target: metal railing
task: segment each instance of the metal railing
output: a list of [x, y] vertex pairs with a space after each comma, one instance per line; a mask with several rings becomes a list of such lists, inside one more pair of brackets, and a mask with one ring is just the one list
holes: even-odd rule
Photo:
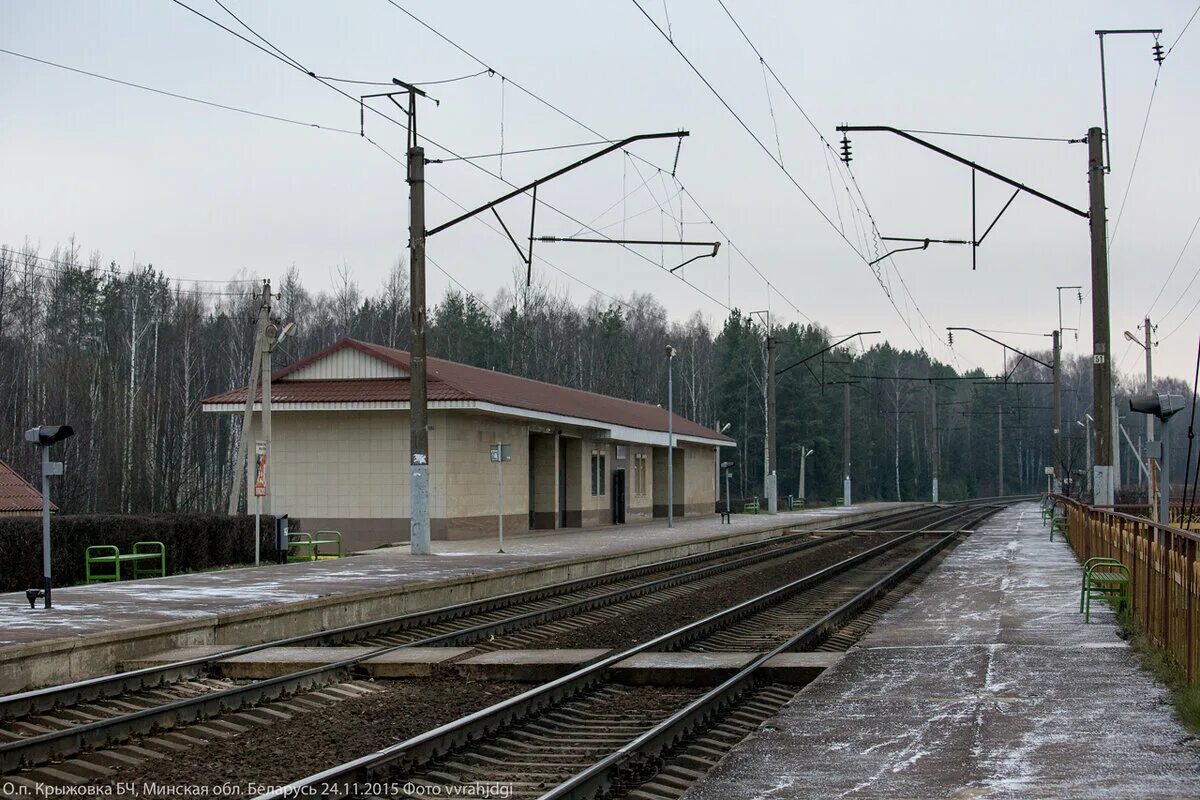
[[1053, 500], [1067, 512], [1069, 542], [1081, 562], [1096, 556], [1116, 558], [1128, 567], [1132, 575], [1132, 616], [1143, 633], [1185, 672], [1189, 683], [1197, 682], [1200, 663], [1200, 575], [1197, 562], [1198, 533], [1117, 511], [1087, 506], [1078, 501], [1056, 496]]

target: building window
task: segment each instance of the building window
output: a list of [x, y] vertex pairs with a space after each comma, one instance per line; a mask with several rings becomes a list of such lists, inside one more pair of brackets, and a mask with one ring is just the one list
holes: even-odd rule
[[606, 455], [598, 451], [593, 451], [591, 458], [591, 492], [592, 496], [604, 496], [606, 493]]
[[647, 464], [646, 455], [638, 453], [634, 457], [634, 494], [637, 496], [644, 496], [647, 492], [646, 486]]

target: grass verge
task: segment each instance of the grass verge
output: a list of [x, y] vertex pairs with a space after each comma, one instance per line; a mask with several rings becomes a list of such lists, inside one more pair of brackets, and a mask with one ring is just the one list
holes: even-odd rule
[[1125, 629], [1129, 636], [1128, 640], [1139, 659], [1141, 667], [1152, 674], [1156, 679], [1168, 687], [1176, 714], [1192, 734], [1200, 734], [1200, 685], [1187, 683], [1185, 672], [1168, 657], [1167, 653], [1156, 645], [1142, 632], [1135, 627]]

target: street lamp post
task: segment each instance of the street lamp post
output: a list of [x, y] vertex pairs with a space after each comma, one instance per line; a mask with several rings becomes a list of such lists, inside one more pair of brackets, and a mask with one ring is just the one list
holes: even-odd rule
[[1076, 421], [1076, 424], [1085, 428], [1086, 459], [1088, 467], [1085, 477], [1085, 490], [1090, 493], [1094, 492], [1093, 479], [1091, 425], [1093, 418], [1090, 414], [1084, 414], [1086, 422]]
[[70, 425], [51, 426], [43, 425], [26, 430], [23, 437], [40, 448], [41, 454], [42, 518], [43, 570], [43, 584], [41, 589], [33, 588], [26, 590], [26, 596], [32, 608], [37, 597], [44, 597], [44, 608], [48, 609], [52, 607], [51, 589], [52, 585], [50, 528], [50, 477], [64, 475], [64, 462], [51, 461], [49, 447], [73, 435], [73, 429]]
[[801, 446], [800, 451], [800, 464], [798, 488], [797, 496], [800, 502], [801, 507], [804, 507], [806, 496], [806, 457], [813, 454], [814, 450], [810, 449], [805, 446]]

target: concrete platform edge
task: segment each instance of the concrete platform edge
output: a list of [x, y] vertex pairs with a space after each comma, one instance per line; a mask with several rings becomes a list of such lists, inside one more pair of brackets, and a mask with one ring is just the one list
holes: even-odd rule
[[[797, 523], [765, 520], [763, 528], [626, 552], [551, 562], [445, 580], [424, 582], [357, 593], [332, 595], [227, 614], [116, 631], [0, 647], [0, 695], [87, 679], [114, 672], [121, 662], [166, 649], [200, 645], [251, 644], [470, 601], [675, 558], [772, 538], [785, 529], [814, 530], [844, 527], [884, 512], [877, 509], [841, 517]], [[896, 511], [922, 503], [895, 504]]]

